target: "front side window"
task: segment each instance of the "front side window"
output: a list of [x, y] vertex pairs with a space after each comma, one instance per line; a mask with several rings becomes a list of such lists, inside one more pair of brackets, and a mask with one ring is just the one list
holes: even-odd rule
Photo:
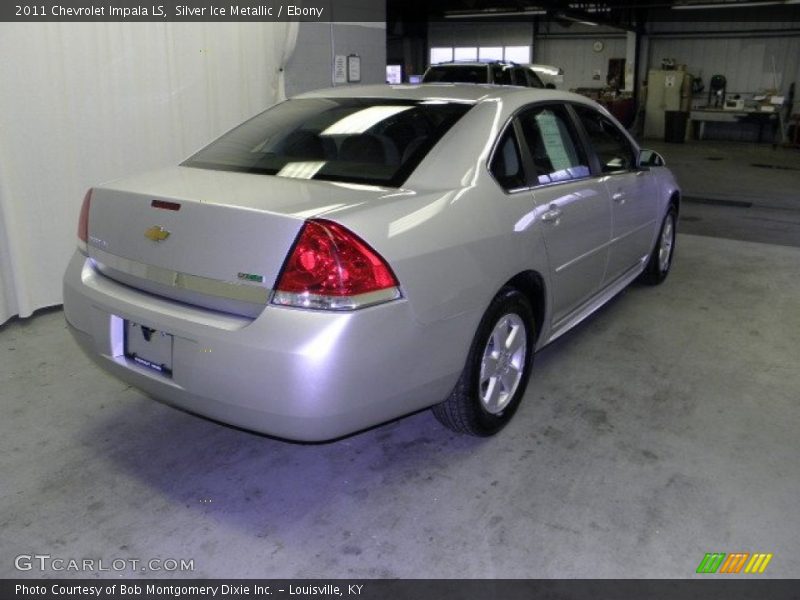
[[504, 65], [498, 65], [492, 68], [493, 78], [492, 83], [500, 85], [512, 85], [512, 68]]
[[532, 87], [541, 89], [546, 87], [538, 75], [534, 72], [530, 70], [527, 70], [527, 75], [530, 81], [529, 85]]
[[582, 178], [590, 175], [589, 163], [577, 139], [569, 114], [563, 105], [549, 105], [533, 108], [522, 113], [519, 118], [524, 140], [534, 165], [533, 185], [541, 185]]
[[529, 87], [529, 82], [526, 76], [526, 73], [524, 68], [517, 67], [513, 69], [513, 75], [514, 85], [520, 86]]
[[470, 104], [435, 101], [412, 101], [359, 98], [309, 98], [289, 100], [267, 110], [227, 133], [185, 161], [182, 166], [209, 169], [275, 175], [288, 178], [319, 179], [396, 187], [400, 186], [436, 143], [470, 108]]
[[534, 72], [527, 68], [523, 67], [516, 67], [514, 71], [514, 84], [516, 85], [535, 88], [544, 88], [544, 85]]
[[633, 147], [625, 134], [611, 121], [599, 112], [589, 107], [581, 106], [574, 106], [575, 110], [581, 121], [594, 151], [597, 155], [600, 162], [603, 173], [612, 173], [632, 170], [635, 166], [635, 153]]

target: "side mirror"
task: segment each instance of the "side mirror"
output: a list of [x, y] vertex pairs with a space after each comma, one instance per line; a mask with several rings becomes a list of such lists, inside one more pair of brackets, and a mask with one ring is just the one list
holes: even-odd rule
[[646, 149], [644, 149], [639, 152], [638, 161], [638, 168], [661, 167], [666, 165], [664, 158], [657, 151]]

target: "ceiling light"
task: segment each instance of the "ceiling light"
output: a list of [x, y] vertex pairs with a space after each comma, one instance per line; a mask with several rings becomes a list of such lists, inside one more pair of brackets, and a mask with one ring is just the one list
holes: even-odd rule
[[761, 2], [723, 2], [680, 4], [673, 5], [672, 8], [678, 10], [709, 9], [731, 8], [758, 7], [773, 5], [790, 4], [794, 3], [798, 0], [789, 0], [785, 1], [779, 0], [769, 0]]
[[387, 105], [385, 106], [374, 106], [366, 108], [350, 114], [335, 122], [319, 134], [322, 135], [338, 135], [359, 134], [363, 133], [380, 122], [402, 112], [413, 108], [413, 106], [397, 106]]
[[575, 10], [581, 10], [588, 13], [607, 13], [611, 11], [611, 8], [608, 6], [603, 6], [595, 5], [587, 7], [581, 4], [577, 3], [571, 3], [568, 8]]
[[526, 16], [547, 15], [547, 10], [539, 8], [531, 8], [516, 11], [499, 9], [490, 9], [474, 12], [468, 12], [452, 11], [444, 13], [444, 17], [448, 19], [473, 18], [489, 18], [510, 16], [514, 17], [521, 16]]
[[598, 23], [591, 21], [586, 20], [582, 18], [575, 17], [564, 14], [558, 14], [558, 18], [594, 27], [598, 26]]
[[326, 164], [325, 161], [299, 161], [295, 162], [287, 162], [277, 174], [277, 176], [302, 179], [311, 179]]

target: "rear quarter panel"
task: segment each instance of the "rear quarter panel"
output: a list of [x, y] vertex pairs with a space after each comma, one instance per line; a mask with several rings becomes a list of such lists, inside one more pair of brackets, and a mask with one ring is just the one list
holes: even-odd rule
[[426, 158], [409, 181], [407, 187], [370, 204], [346, 208], [325, 215], [356, 231], [387, 260], [397, 276], [414, 318], [430, 332], [429, 342], [433, 347], [420, 349], [444, 371], [461, 370], [480, 319], [494, 296], [503, 285], [522, 271], [534, 270], [546, 277], [547, 269], [543, 240], [536, 225], [538, 210], [531, 193], [506, 194], [489, 174], [487, 162], [495, 138], [505, 120], [502, 103], [488, 103], [477, 107], [464, 116], [470, 120], [443, 138]]

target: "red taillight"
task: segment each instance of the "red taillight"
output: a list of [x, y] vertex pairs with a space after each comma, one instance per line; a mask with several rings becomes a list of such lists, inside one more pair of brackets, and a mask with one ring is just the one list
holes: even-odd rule
[[276, 291], [273, 301], [278, 304], [329, 309], [350, 309], [398, 298], [400, 294], [397, 281], [388, 264], [360, 238], [339, 224], [324, 220], [311, 220], [305, 223], [276, 283]]
[[80, 212], [77, 234], [80, 242], [79, 247], [86, 252], [88, 248], [88, 224], [92, 191], [91, 187], [86, 193], [84, 197]]

